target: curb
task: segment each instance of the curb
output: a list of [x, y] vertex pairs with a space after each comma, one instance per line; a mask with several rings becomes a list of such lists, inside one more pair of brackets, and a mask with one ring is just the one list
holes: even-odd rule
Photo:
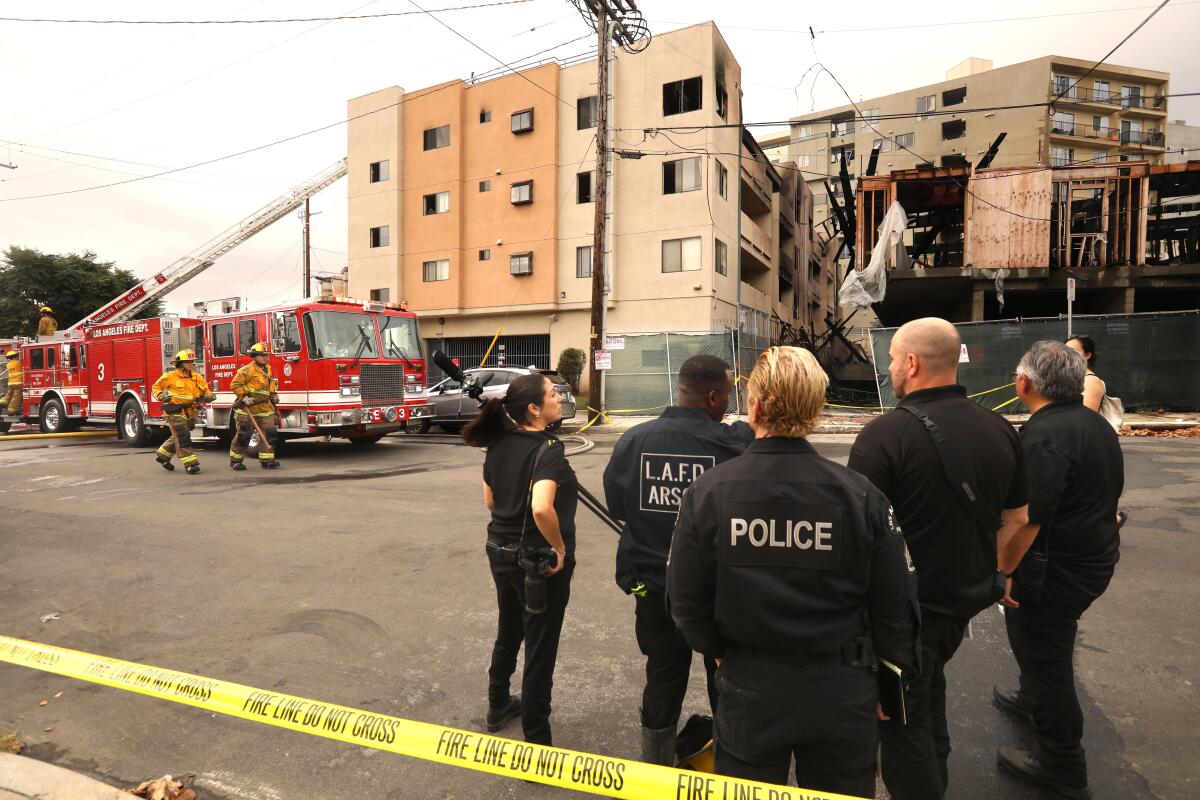
[[0, 754], [0, 800], [37, 798], [37, 800], [130, 800], [131, 794], [62, 767], [18, 755]]

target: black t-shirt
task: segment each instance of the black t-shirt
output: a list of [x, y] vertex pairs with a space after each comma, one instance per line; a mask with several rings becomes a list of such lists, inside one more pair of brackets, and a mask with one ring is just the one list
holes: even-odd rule
[[[986, 607], [997, 566], [996, 531], [982, 531], [947, 479], [939, 454], [922, 422], [908, 412], [897, 408], [866, 426], [854, 443], [847, 466], [869, 478], [890, 499], [918, 572], [921, 607], [960, 619], [967, 619]], [[1029, 498], [1020, 439], [1013, 427], [999, 415], [967, 399], [965, 389], [959, 384], [914, 391], [899, 402], [922, 410], [937, 424], [960, 454], [971, 480], [993, 512], [1024, 506]]]
[[575, 516], [578, 499], [578, 486], [575, 474], [567, 460], [562, 442], [551, 434], [513, 429], [488, 448], [483, 469], [484, 480], [492, 491], [494, 503], [488, 528], [489, 539], [506, 544], [518, 544], [524, 526], [527, 545], [545, 546], [549, 544], [538, 530], [529, 507], [530, 487], [541, 480], [554, 480], [557, 484], [554, 505], [568, 558], [572, 557], [575, 549]]
[[1043, 595], [1068, 603], [1089, 602], [1104, 592], [1119, 557], [1120, 538], [1115, 519], [1118, 500], [1123, 489], [1123, 458], [1117, 435], [1103, 417], [1082, 405], [1081, 397], [1052, 403], [1031, 416], [1021, 433], [1030, 484], [1029, 521], [1042, 527], [1031, 549], [1049, 552], [1047, 579]]

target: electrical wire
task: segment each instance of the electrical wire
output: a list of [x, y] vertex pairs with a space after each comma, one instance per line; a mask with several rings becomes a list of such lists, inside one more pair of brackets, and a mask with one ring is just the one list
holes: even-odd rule
[[426, 10], [356, 15], [351, 14], [325, 17], [254, 19], [155, 20], [107, 19], [75, 19], [0, 17], [0, 22], [117, 25], [236, 25], [347, 21], [409, 16], [421, 14], [461, 11], [527, 3], [533, 0], [496, 0], [491, 2]]
[[1104, 56], [1093, 64], [1089, 69], [1072, 84], [1056, 95], [1049, 103], [1052, 110], [1054, 103], [1061, 99], [1068, 91], [1073, 91], [1075, 87], [1111, 56], [1164, 8], [1172, 0], [1162, 0], [1162, 2], [1132, 30], [1123, 38]]

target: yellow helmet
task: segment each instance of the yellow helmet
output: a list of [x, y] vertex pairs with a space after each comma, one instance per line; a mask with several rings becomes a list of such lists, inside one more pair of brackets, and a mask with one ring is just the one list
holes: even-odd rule
[[53, 309], [48, 306], [42, 306], [40, 309], [40, 313], [49, 314], [53, 313]]
[[251, 356], [262, 355], [270, 355], [264, 343], [259, 342], [251, 346], [248, 350], [246, 354]]
[[175, 363], [188, 362], [194, 362], [196, 358], [194, 351], [190, 349], [183, 349], [176, 354], [175, 359]]
[[19, 356], [18, 352], [10, 350], [5, 353], [6, 358], [15, 358]]

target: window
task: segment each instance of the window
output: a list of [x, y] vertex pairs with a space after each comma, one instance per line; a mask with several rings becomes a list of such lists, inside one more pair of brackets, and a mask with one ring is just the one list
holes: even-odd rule
[[300, 335], [296, 311], [276, 313], [273, 322], [273, 332], [275, 340], [275, 348], [277, 352], [292, 353], [299, 352], [301, 348]]
[[450, 145], [450, 125], [444, 125], [436, 128], [426, 129], [424, 132], [424, 151], [442, 148]]
[[390, 176], [389, 163], [388, 159], [383, 161], [373, 162], [370, 165], [370, 182], [374, 183], [389, 180]]
[[316, 359], [333, 358], [378, 357], [377, 337], [372, 315], [367, 313], [353, 313], [326, 311], [305, 313], [304, 325], [310, 358]]
[[877, 138], [872, 141], [872, 150], [882, 152], [885, 140], [881, 138]]
[[487, 248], [478, 250], [478, 261], [487, 261], [491, 260], [491, 252], [490, 248]]
[[511, 119], [511, 131], [515, 134], [527, 133], [533, 130], [533, 109], [531, 108], [513, 113]]
[[448, 213], [450, 205], [450, 193], [447, 191], [425, 195], [423, 199], [423, 215], [430, 215]]
[[865, 125], [872, 126], [878, 124], [879, 114], [879, 108], [871, 108], [862, 112], [863, 120]]
[[1122, 86], [1121, 102], [1122, 108], [1141, 107], [1141, 86]]
[[390, 289], [388, 288], [370, 289], [370, 301], [387, 302], [390, 300]]
[[240, 353], [244, 354], [255, 344], [259, 341], [257, 334], [257, 327], [254, 319], [243, 319], [238, 322], [238, 348]]
[[1098, 79], [1094, 81], [1094, 99], [1098, 101], [1108, 101], [1111, 97], [1110, 81]]
[[941, 156], [941, 167], [948, 167], [967, 166], [968, 164], [966, 157], [962, 154], [950, 154]]
[[384, 226], [370, 228], [370, 247], [374, 248], [381, 247], [387, 247], [390, 243], [389, 226]]
[[1072, 148], [1053, 147], [1051, 150], [1051, 166], [1059, 167], [1068, 165], [1074, 161], [1074, 152]]
[[691, 237], [689, 238], [664, 240], [662, 244], [662, 273], [668, 273], [687, 271], [697, 271], [701, 269], [701, 237]]
[[592, 277], [593, 246], [576, 246], [576, 278], [588, 278]]
[[966, 120], [953, 120], [942, 123], [942, 140], [950, 140], [965, 137], [967, 125]]
[[1093, 131], [1102, 136], [1107, 135], [1110, 123], [1108, 116], [1094, 115], [1092, 125]]
[[1120, 139], [1121, 144], [1140, 144], [1144, 141], [1142, 137], [1142, 125], [1140, 121], [1122, 120]]
[[812, 134], [812, 125], [803, 125], [798, 127], [797, 132], [797, 138], [801, 139], [810, 137]]
[[715, 239], [715, 271], [722, 275], [727, 275], [727, 245], [719, 239]]
[[1064, 75], [1053, 75], [1053, 90], [1055, 95], [1070, 98], [1076, 98], [1076, 80], [1070, 76]]
[[717, 113], [723, 120], [727, 119], [728, 105], [728, 94], [725, 86], [724, 71], [723, 67], [718, 66], [716, 73], [715, 85], [716, 97], [716, 107]]
[[898, 148], [907, 147], [912, 147], [914, 143], [914, 133], [909, 133], [899, 134], [893, 140]]
[[491, 179], [479, 181], [479, 192], [489, 192], [491, 189]]
[[593, 172], [577, 173], [577, 203], [581, 204], [594, 202], [595, 196], [595, 188], [593, 184]]
[[702, 79], [699, 75], [688, 79], [663, 84], [663, 115], [667, 116], [699, 110], [702, 106]]
[[510, 200], [513, 205], [530, 204], [533, 198], [533, 181], [526, 181], [518, 183], [512, 184], [510, 188]]
[[795, 162], [798, 167], [806, 167], [811, 166], [812, 161], [811, 160], [812, 156], [808, 154], [797, 155]]
[[39, 370], [45, 368], [44, 353], [44, 348], [35, 348], [30, 350], [30, 365], [31, 369]]
[[431, 282], [444, 281], [449, 279], [449, 265], [450, 263], [448, 259], [442, 259], [438, 260], [428, 261], [423, 262], [423, 282]]
[[[916, 98], [916, 111], [919, 115], [925, 115], [936, 110], [936, 99], [934, 95], [929, 95]], [[922, 116], [919, 118], [923, 121], [926, 117]]]
[[482, 124], [487, 123], [491, 121], [492, 115], [490, 110], [481, 110], [479, 116], [479, 122]]
[[521, 253], [515, 253], [510, 256], [510, 274], [516, 276], [524, 276], [532, 274], [532, 264], [533, 256], [532, 252], [525, 252]]
[[597, 127], [597, 108], [598, 98], [595, 96], [578, 99], [576, 108], [577, 112], [577, 130], [583, 130]]
[[236, 350], [234, 336], [234, 326], [231, 322], [214, 325], [212, 329], [212, 352], [214, 357], [226, 357], [236, 355]]
[[1052, 132], [1073, 135], [1075, 134], [1075, 114], [1067, 112], [1056, 112], [1053, 117]]
[[728, 171], [719, 160], [715, 160], [717, 183], [718, 191], [721, 197], [727, 198], [728, 184]]
[[965, 86], [954, 89], [948, 90], [942, 92], [942, 105], [945, 107], [960, 104], [965, 101], [967, 94], [967, 89]]
[[53, 347], [48, 347], [45, 349], [46, 355], [46, 369], [54, 369], [57, 365], [57, 350]]
[[671, 194], [697, 190], [701, 187], [700, 162], [699, 156], [663, 163], [663, 194]]
[[836, 137], [852, 134], [855, 130], [854, 119], [836, 121], [832, 125], [832, 135]]

